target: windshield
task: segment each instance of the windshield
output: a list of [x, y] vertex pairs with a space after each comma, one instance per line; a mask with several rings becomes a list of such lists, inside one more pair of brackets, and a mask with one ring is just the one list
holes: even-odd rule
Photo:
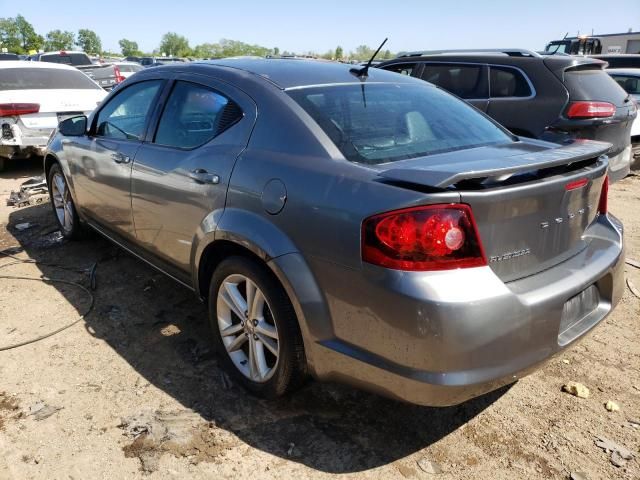
[[545, 51], [549, 52], [558, 53], [569, 53], [570, 47], [570, 42], [566, 41], [558, 41], [554, 42], [550, 42], [546, 47]]
[[430, 155], [444, 152], [512, 141], [508, 133], [474, 108], [446, 92], [428, 85], [390, 84], [364, 84], [360, 85], [339, 85], [294, 89], [287, 91], [327, 134], [348, 160], [361, 163], [377, 164]]
[[101, 89], [98, 85], [91, 80], [82, 72], [72, 69], [67, 70], [48, 68], [10, 68], [0, 70], [0, 91], [5, 90], [51, 89]]

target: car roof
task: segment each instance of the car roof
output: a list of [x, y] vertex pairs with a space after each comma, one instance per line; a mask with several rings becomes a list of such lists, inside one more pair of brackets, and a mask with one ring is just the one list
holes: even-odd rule
[[[426, 62], [466, 62], [483, 63], [503, 65], [522, 65], [531, 64], [531, 62], [551, 62], [559, 66], [565, 65], [570, 66], [581, 64], [597, 63], [604, 64], [601, 60], [594, 58], [578, 56], [565, 55], [542, 55], [524, 50], [514, 49], [503, 49], [485, 50], [479, 49], [475, 51], [428, 52], [422, 53], [418, 52], [400, 56], [382, 63], [377, 66], [383, 68], [388, 65], [403, 63]], [[528, 54], [521, 54], [518, 52], [525, 52]]]
[[640, 54], [596, 54], [594, 55], [590, 55], [590, 57], [595, 58], [640, 58]]
[[41, 62], [31, 62], [20, 60], [15, 60], [13, 61], [4, 61], [0, 64], [0, 68], [22, 68], [45, 69], [53, 69], [66, 70], [79, 71], [75, 68], [67, 65], [55, 63]]
[[46, 52], [39, 54], [40, 56], [53, 55], [62, 55], [77, 54], [81, 54], [86, 55], [86, 53], [82, 51], [64, 50], [59, 50], [57, 51], [52, 51]]
[[640, 76], [640, 68], [610, 68], [605, 70], [607, 73], [614, 74], [618, 74], [634, 76]]
[[[362, 68], [362, 67], [335, 62], [319, 61], [310, 59], [250, 58], [230, 58], [224, 59], [196, 62], [174, 67], [178, 68], [189, 68], [189, 66], [213, 66], [233, 68], [254, 74], [268, 81], [282, 89], [320, 85], [350, 83], [361, 84], [361, 79], [349, 72], [353, 68]], [[369, 71], [368, 82], [374, 82], [413, 83], [416, 79], [371, 67]]]

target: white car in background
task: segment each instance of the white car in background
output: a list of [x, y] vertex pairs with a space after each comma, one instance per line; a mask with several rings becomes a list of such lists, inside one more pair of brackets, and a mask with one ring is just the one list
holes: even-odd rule
[[137, 72], [146, 69], [138, 63], [132, 62], [115, 62], [114, 65], [118, 70], [120, 74], [124, 79], [128, 78]]
[[100, 103], [107, 93], [84, 73], [70, 66], [43, 62], [6, 61], [0, 63], [0, 171], [8, 160], [26, 158], [32, 155], [42, 155], [51, 134], [60, 121], [75, 115], [88, 115]]
[[[638, 104], [640, 104], [640, 68], [614, 68], [605, 70], [631, 97]], [[631, 140], [633, 155], [632, 164], [632, 168], [636, 169], [640, 168], [640, 116], [638, 116], [634, 122], [631, 129]]]

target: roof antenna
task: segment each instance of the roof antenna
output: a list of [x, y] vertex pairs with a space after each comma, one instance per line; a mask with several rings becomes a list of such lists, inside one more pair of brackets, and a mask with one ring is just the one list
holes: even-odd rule
[[361, 68], [354, 68], [350, 69], [350, 73], [361, 79], [368, 77], [368, 70], [372, 63], [375, 58], [385, 44], [389, 38], [385, 38], [373, 55], [369, 60], [365, 66]]

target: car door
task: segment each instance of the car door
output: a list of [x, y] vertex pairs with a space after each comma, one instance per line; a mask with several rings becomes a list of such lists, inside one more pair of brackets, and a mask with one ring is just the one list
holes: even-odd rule
[[487, 66], [482, 64], [464, 63], [455, 63], [425, 62], [421, 74], [421, 78], [442, 88], [454, 94], [463, 99], [480, 110], [486, 112], [488, 101], [488, 73]]
[[145, 135], [151, 112], [165, 82], [164, 80], [156, 79], [133, 84], [123, 89], [105, 103], [95, 114], [87, 136], [76, 137], [63, 148], [70, 153], [69, 157], [77, 203], [78, 207], [89, 220], [116, 234], [126, 238], [134, 238], [134, 232], [132, 219], [130, 189], [132, 163]]
[[153, 137], [140, 148], [133, 165], [132, 178], [132, 206], [137, 242], [165, 263], [165, 267], [177, 276], [188, 279], [194, 237], [205, 217], [215, 210], [222, 211], [232, 170], [237, 158], [247, 145], [256, 117], [256, 104], [245, 94], [226, 83], [198, 75], [183, 74], [176, 77], [157, 123]]

